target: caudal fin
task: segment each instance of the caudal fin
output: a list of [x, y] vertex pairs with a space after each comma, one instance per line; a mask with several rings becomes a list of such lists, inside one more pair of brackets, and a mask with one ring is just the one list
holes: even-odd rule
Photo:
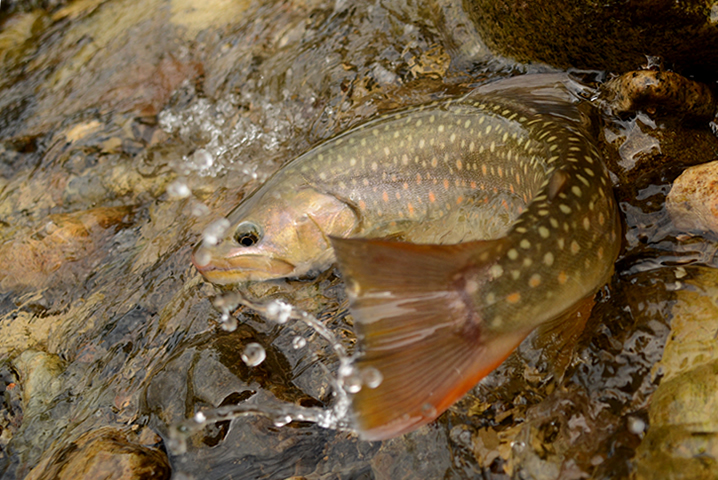
[[354, 424], [362, 438], [369, 440], [386, 439], [408, 432], [435, 419], [503, 361], [527, 335], [529, 330], [498, 334], [486, 329], [482, 317], [482, 306], [474, 304], [474, 293], [488, 277], [487, 271], [505, 249], [504, 239], [463, 243], [456, 245], [425, 245], [378, 240], [332, 238], [338, 266], [344, 275], [362, 353], [358, 363], [359, 371], [372, 367], [381, 373], [382, 381], [376, 388], [364, 387], [353, 398]]

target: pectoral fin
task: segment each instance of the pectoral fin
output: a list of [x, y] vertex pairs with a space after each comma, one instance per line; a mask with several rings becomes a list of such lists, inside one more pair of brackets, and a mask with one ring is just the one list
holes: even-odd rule
[[363, 387], [353, 398], [355, 428], [365, 440], [376, 440], [390, 438], [407, 432], [432, 421], [503, 361], [531, 330], [497, 334], [487, 329], [482, 318], [481, 305], [475, 305], [472, 293], [486, 278], [486, 272], [506, 248], [503, 240], [469, 242], [456, 245], [421, 245], [380, 240], [339, 239], [333, 238], [332, 242], [340, 269], [345, 277], [362, 353], [358, 363], [358, 369], [375, 368], [384, 379], [376, 388]]

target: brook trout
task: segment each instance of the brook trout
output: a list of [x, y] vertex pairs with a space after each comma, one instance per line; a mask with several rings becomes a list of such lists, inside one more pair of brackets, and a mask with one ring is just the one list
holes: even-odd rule
[[[387, 115], [348, 131], [309, 151], [287, 164], [229, 214], [230, 229], [216, 245], [198, 244], [193, 257], [196, 267], [211, 282], [219, 284], [302, 276], [324, 270], [335, 261], [329, 237], [388, 238], [423, 243], [458, 243], [463, 241], [498, 237], [506, 231], [538, 190], [544, 175], [544, 167], [530, 158], [545, 156], [540, 143], [523, 143], [521, 125], [505, 117], [486, 114], [494, 106], [476, 94], [459, 100], [447, 101]], [[513, 162], [525, 165], [522, 170], [512, 167]], [[575, 110], [571, 103], [564, 99], [565, 106]]]
[[353, 398], [354, 424], [363, 438], [372, 440], [390, 438], [432, 421], [505, 359], [534, 327], [562, 316], [609, 279], [619, 248], [619, 219], [608, 173], [589, 135], [565, 76], [533, 75], [489, 84], [457, 99], [388, 115], [342, 134], [289, 163], [228, 217], [233, 225], [227, 237], [214, 247], [199, 246], [193, 261], [209, 281], [225, 283], [300, 275], [329, 266], [335, 258], [344, 277], [360, 345], [359, 371], [377, 370], [383, 380], [364, 387]]

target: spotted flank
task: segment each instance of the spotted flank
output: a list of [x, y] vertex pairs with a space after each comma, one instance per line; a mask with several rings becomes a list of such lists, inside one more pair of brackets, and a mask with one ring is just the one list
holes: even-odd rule
[[194, 263], [208, 280], [219, 284], [287, 277], [297, 277], [328, 268], [335, 261], [329, 237], [390, 238], [418, 243], [450, 243], [489, 238], [505, 233], [541, 185], [547, 167], [540, 160], [544, 155], [541, 144], [525, 136], [519, 113], [503, 114], [507, 107], [487, 103], [488, 98], [468, 98], [434, 104], [384, 116], [329, 140], [289, 163], [229, 215], [230, 227], [218, 243], [204, 242], [194, 251]]
[[375, 388], [365, 387], [353, 397], [355, 427], [364, 439], [382, 439], [402, 434], [433, 420], [508, 356], [534, 327], [557, 318], [597, 290], [609, 277], [619, 248], [619, 222], [608, 174], [598, 151], [584, 129], [588, 122], [579, 112], [567, 78], [560, 75], [532, 75], [489, 84], [463, 97], [383, 116], [329, 140], [287, 164], [228, 216], [230, 227], [217, 241], [205, 241], [195, 249], [193, 262], [209, 281], [220, 284], [306, 275], [329, 267], [336, 260], [345, 280], [362, 353], [357, 367], [377, 369], [384, 380]]

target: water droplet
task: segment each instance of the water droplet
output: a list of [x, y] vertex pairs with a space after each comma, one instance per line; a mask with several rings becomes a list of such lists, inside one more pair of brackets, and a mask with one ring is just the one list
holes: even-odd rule
[[640, 418], [632, 416], [628, 418], [628, 429], [634, 434], [639, 435], [645, 432], [646, 426], [645, 422]]
[[433, 405], [429, 403], [425, 403], [422, 407], [422, 415], [426, 418], [433, 418], [435, 417], [437, 413], [436, 409]]
[[266, 308], [266, 314], [269, 320], [273, 320], [280, 324], [285, 324], [291, 315], [292, 311], [292, 306], [286, 303], [276, 300], [278, 301], [271, 302]]
[[361, 287], [357, 281], [351, 278], [347, 278], [345, 281], [345, 289], [347, 294], [351, 300], [356, 299], [359, 295], [361, 291]]
[[214, 158], [211, 153], [204, 149], [197, 149], [188, 159], [188, 167], [192, 169], [201, 170], [205, 170], [210, 168], [214, 163]]
[[238, 324], [238, 322], [236, 318], [227, 314], [223, 314], [221, 318], [221, 327], [224, 331], [231, 332], [236, 331]]
[[369, 388], [375, 389], [381, 384], [383, 380], [383, 376], [379, 370], [373, 367], [368, 367], [363, 369], [361, 373], [362, 382]]
[[198, 217], [204, 217], [210, 213], [210, 209], [203, 203], [197, 201], [193, 201], [191, 207], [191, 215]]
[[191, 192], [188, 186], [183, 182], [176, 180], [168, 185], [167, 192], [170, 198], [174, 200], [177, 200], [189, 197]]
[[199, 267], [203, 267], [207, 265], [211, 262], [211, 253], [207, 250], [203, 248], [199, 248], [194, 254], [194, 258], [195, 264]]
[[241, 357], [245, 364], [251, 367], [259, 365], [264, 361], [266, 357], [266, 353], [264, 349], [260, 344], [256, 343], [249, 343], [245, 348], [244, 352], [242, 353]]
[[354, 373], [355, 369], [353, 365], [349, 364], [344, 364], [339, 367], [338, 374], [340, 378], [344, 378], [350, 376]]
[[212, 246], [216, 245], [229, 227], [230, 223], [226, 218], [222, 218], [215, 221], [209, 224], [205, 229], [203, 233], [203, 245], [208, 246]]
[[360, 391], [362, 387], [362, 383], [361, 378], [357, 375], [352, 375], [344, 378], [344, 387], [347, 392], [352, 393], [356, 393]]
[[276, 427], [282, 427], [288, 424], [292, 421], [292, 417], [288, 415], [283, 415], [285, 416], [280, 416], [276, 418], [275, 418], [273, 422]]
[[306, 340], [299, 336], [295, 336], [292, 342], [292, 345], [294, 349], [298, 349], [303, 348], [306, 344]]

